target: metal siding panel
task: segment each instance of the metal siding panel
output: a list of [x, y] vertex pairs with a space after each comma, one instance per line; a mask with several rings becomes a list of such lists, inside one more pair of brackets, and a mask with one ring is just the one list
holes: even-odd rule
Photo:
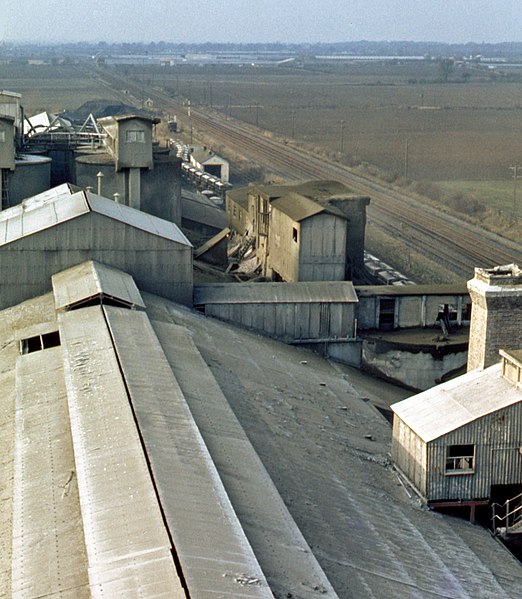
[[76, 469], [70, 432], [61, 348], [58, 347], [18, 357], [16, 364], [16, 427], [13, 493], [12, 599], [27, 597], [63, 597], [73, 588], [75, 597], [91, 597], [88, 586], [87, 561], [75, 473]]
[[[266, 581], [233, 509], [214, 464], [184, 397], [146, 314], [108, 306], [104, 308], [141, 433], [163, 509], [189, 589], [190, 596], [209, 597], [217, 594], [228, 597], [271, 597]], [[234, 576], [224, 576], [229, 571], [244, 573], [248, 578], [258, 579], [259, 584], [247, 586], [238, 585]]]
[[[137, 590], [146, 597], [163, 596], [184, 597], [171, 554], [170, 542], [165, 529], [125, 387], [102, 311], [98, 306], [59, 314], [59, 322], [65, 363], [66, 381], [77, 474], [89, 567], [89, 579], [94, 597], [117, 590], [119, 596], [132, 596]], [[104, 409], [92, 409], [101, 405]]]

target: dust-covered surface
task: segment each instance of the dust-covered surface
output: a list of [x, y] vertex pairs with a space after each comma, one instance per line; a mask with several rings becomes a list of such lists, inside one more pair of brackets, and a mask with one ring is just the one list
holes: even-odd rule
[[194, 341], [208, 364], [301, 530], [340, 597], [389, 598], [423, 597], [432, 598], [520, 597], [522, 593], [522, 567], [486, 530], [465, 521], [439, 515], [424, 509], [400, 481], [390, 462], [391, 428], [370, 403], [388, 405], [400, 397], [382, 382], [364, 382], [364, 375], [331, 364], [318, 357], [204, 317], [150, 296], [144, 296], [150, 318], [183, 325], [192, 331]]
[[52, 299], [52, 294], [48, 295], [25, 302], [15, 307], [2, 311], [0, 319], [0, 475], [0, 592], [3, 597], [11, 596], [12, 521], [13, 515], [13, 485], [14, 463], [15, 429], [15, 365], [19, 350], [18, 343], [15, 339], [17, 331], [38, 323], [55, 321], [54, 305]]

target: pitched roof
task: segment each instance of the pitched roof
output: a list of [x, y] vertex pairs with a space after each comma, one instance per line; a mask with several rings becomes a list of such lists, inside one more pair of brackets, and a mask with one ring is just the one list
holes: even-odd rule
[[284, 213], [296, 222], [300, 222], [306, 219], [321, 213], [328, 213], [346, 219], [347, 217], [339, 210], [326, 204], [322, 204], [297, 193], [292, 192], [272, 201], [271, 205]]
[[66, 309], [84, 302], [96, 297], [112, 299], [123, 305], [136, 309], [144, 309], [145, 305], [132, 276], [120, 270], [112, 268], [94, 261], [90, 260], [60, 272], [52, 276], [53, 290], [56, 310]]
[[475, 370], [390, 406], [396, 415], [427, 443], [487, 415], [522, 401], [522, 392], [511, 383], [501, 376], [499, 363], [481, 371]]
[[131, 226], [184, 245], [192, 246], [189, 241], [175, 224], [95, 194], [87, 192], [69, 184], [65, 184], [28, 199], [19, 204], [0, 213], [0, 247], [22, 238], [91, 212], [98, 213]]

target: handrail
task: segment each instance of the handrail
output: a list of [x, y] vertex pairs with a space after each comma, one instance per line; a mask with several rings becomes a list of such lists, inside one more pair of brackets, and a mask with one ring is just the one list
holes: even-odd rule
[[[493, 530], [495, 531], [497, 527], [497, 520], [500, 524], [505, 522], [506, 534], [508, 529], [514, 525], [522, 519], [522, 515], [515, 516], [510, 523], [510, 518], [522, 511], [522, 500], [516, 507], [511, 510], [509, 509], [511, 504], [516, 501], [522, 499], [522, 492], [516, 496], [505, 501], [504, 504], [493, 503], [491, 506], [493, 512], [492, 521]], [[496, 508], [500, 508], [507, 509], [507, 512], [502, 516], [496, 515]]]

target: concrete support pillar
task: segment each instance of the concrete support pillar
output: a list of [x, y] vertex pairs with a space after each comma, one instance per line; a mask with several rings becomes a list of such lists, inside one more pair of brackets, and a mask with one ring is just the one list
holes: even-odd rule
[[128, 174], [127, 204], [131, 207], [140, 210], [141, 208], [141, 173], [140, 168], [130, 168]]

